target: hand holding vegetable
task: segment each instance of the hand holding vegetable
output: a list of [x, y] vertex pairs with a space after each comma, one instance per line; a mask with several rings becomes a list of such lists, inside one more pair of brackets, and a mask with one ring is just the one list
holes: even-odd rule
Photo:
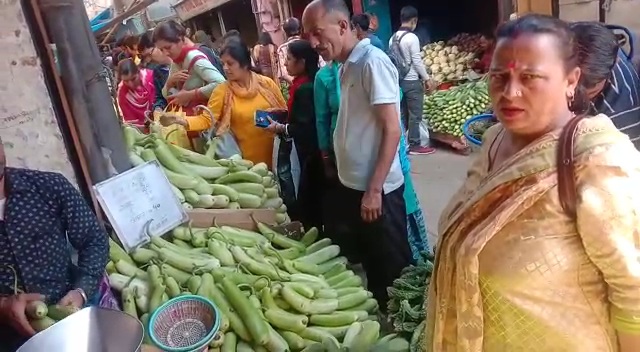
[[30, 294], [18, 294], [0, 298], [0, 316], [19, 332], [24, 336], [31, 336], [35, 334], [35, 330], [30, 325], [26, 315], [26, 308], [29, 303], [35, 301], [41, 301], [46, 298], [40, 294], [28, 293]]
[[379, 218], [382, 214], [382, 196], [380, 192], [367, 191], [364, 195], [361, 202], [361, 213], [362, 219], [366, 222], [373, 222]]
[[70, 290], [57, 304], [64, 307], [71, 306], [79, 309], [83, 307], [85, 303], [84, 297], [82, 296], [78, 290]]

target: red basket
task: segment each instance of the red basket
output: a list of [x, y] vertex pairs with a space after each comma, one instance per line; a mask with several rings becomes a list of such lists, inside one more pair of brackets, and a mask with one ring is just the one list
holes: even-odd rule
[[454, 83], [452, 82], [445, 82], [438, 85], [439, 86], [435, 89], [440, 90], [447, 90], [454, 86]]

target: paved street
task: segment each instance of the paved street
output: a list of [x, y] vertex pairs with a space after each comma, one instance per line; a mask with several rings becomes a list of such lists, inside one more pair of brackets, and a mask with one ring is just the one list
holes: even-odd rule
[[434, 154], [426, 156], [412, 156], [412, 174], [415, 187], [424, 213], [427, 220], [427, 224], [430, 235], [429, 241], [432, 246], [436, 243], [437, 225], [440, 214], [453, 194], [463, 182], [467, 170], [475, 154], [468, 156], [462, 156], [446, 151], [439, 151]]

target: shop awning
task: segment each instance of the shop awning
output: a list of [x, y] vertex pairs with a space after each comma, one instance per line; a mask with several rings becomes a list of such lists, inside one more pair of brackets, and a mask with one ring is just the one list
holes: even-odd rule
[[90, 24], [91, 28], [94, 33], [102, 28], [108, 24], [113, 16], [113, 9], [111, 8], [107, 8], [94, 17], [90, 20]]
[[126, 19], [130, 17], [143, 10], [151, 4], [158, 0], [137, 0], [129, 9], [120, 14], [115, 17], [104, 23], [99, 24], [100, 28], [94, 29], [92, 25], [93, 32], [96, 36], [100, 35], [108, 31], [116, 25]]
[[196, 16], [216, 8], [232, 0], [183, 0], [173, 6], [178, 16], [182, 21], [186, 21]]
[[110, 7], [104, 10], [98, 14], [90, 20], [90, 25], [93, 26], [109, 20], [112, 16], [112, 8]]

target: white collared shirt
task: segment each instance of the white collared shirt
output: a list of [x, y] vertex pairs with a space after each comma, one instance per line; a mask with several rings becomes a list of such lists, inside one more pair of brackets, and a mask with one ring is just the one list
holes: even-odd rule
[[[340, 105], [334, 136], [334, 148], [339, 178], [346, 187], [361, 191], [366, 191], [376, 165], [382, 137], [382, 129], [376, 118], [374, 110], [374, 105], [395, 104], [399, 124], [400, 122], [400, 94], [398, 82], [398, 72], [386, 53], [370, 44], [369, 39], [363, 39], [354, 48], [340, 71], [341, 90]], [[404, 179], [397, 151], [383, 187], [385, 195], [399, 188], [404, 183]]]

